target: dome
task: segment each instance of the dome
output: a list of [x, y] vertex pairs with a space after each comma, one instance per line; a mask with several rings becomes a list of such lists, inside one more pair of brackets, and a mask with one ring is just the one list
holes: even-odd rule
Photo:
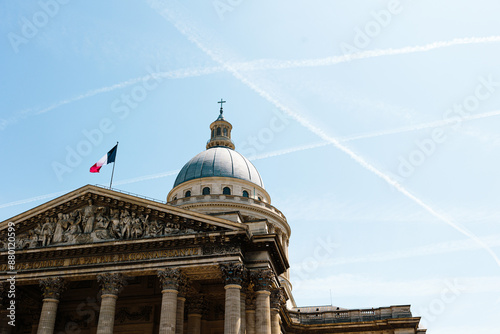
[[229, 177], [249, 181], [263, 188], [265, 187], [259, 173], [253, 164], [241, 154], [227, 147], [212, 147], [195, 156], [182, 168], [177, 177], [174, 184], [174, 188], [183, 183], [190, 180], [209, 177]]

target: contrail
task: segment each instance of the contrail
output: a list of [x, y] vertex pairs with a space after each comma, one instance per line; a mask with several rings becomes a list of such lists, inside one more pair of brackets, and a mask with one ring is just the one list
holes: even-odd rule
[[161, 178], [169, 176], [176, 175], [181, 171], [179, 170], [174, 170], [172, 171], [171, 171], [155, 174], [134, 178], [121, 181], [115, 182], [115, 185], [121, 185], [134, 183], [144, 181]]
[[26, 199], [12, 202], [3, 204], [0, 205], [0, 209], [1, 209], [13, 206], [24, 204], [33, 202], [49, 198], [53, 198], [64, 194], [70, 191], [61, 191], [63, 192], [58, 192], [49, 194], [41, 195], [39, 196]]
[[[437, 49], [460, 45], [475, 44], [480, 44], [500, 42], [500, 36], [489, 36], [487, 37], [476, 37], [456, 38], [450, 41], [439, 41], [419, 46], [409, 46], [400, 48], [378, 49], [359, 52], [345, 55], [301, 60], [281, 60], [263, 59], [244, 62], [226, 63], [238, 71], [275, 70], [295, 68], [327, 66], [358, 60], [386, 56], [399, 55], [429, 51]], [[68, 99], [62, 100], [42, 109], [29, 108], [18, 112], [18, 116], [13, 116], [6, 120], [3, 120], [3, 128], [10, 123], [14, 123], [30, 114], [41, 114], [50, 111], [67, 104], [71, 103], [100, 94], [120, 89], [154, 78], [161, 78], [178, 79], [212, 74], [228, 70], [223, 66], [212, 66], [214, 67], [181, 69], [165, 72], [154, 72], [149, 75], [130, 79], [126, 81], [109, 86], [91, 90], [87, 92]]]
[[[415, 131], [423, 129], [449, 125], [458, 120], [451, 118], [453, 119], [448, 119], [425, 123], [388, 130], [355, 135], [339, 139], [340, 142], [346, 142], [394, 134]], [[328, 141], [322, 141], [322, 142], [305, 145], [297, 146], [285, 149], [268, 152], [258, 155], [248, 157], [249, 160], [253, 161], [284, 155], [294, 153], [300, 151], [307, 150], [332, 145], [332, 142]], [[174, 170], [172, 171], [149, 175], [139, 177], [115, 182], [115, 185], [121, 185], [139, 182], [154, 179], [175, 175], [180, 171], [178, 170]], [[66, 191], [43, 195], [0, 205], [0, 209], [37, 201], [61, 195], [70, 191]], [[500, 115], [500, 111], [492, 111], [475, 115], [472, 115], [459, 119], [465, 121], [478, 119]]]
[[[387, 130], [359, 134], [339, 139], [339, 142], [343, 143], [357, 140], [366, 139], [395, 134], [403, 133], [444, 126], [459, 122], [491, 117], [500, 115], [500, 111], [493, 111], [459, 118], [453, 118], [418, 124]], [[264, 159], [288, 154], [311, 149], [332, 145], [333, 143], [325, 140], [321, 142], [305, 145], [297, 146], [280, 150], [273, 151], [249, 157], [248, 159], [252, 161]]]
[[157, 0], [149, 0], [150, 6], [166, 19], [173, 24], [176, 29], [199, 48], [213, 60], [226, 68], [232, 75], [276, 107], [292, 117], [296, 120], [303, 126], [324, 140], [331, 143], [363, 167], [370, 171], [418, 205], [433, 216], [449, 225], [468, 237], [472, 239], [480, 245], [492, 256], [496, 263], [500, 266], [500, 260], [492, 250], [480, 239], [471, 232], [436, 210], [405, 188], [397, 181], [381, 171], [346, 146], [340, 143], [338, 139], [329, 135], [298, 113], [284, 105], [280, 101], [269, 94], [268, 90], [264, 90], [256, 82], [245, 76], [225, 61], [221, 50], [210, 49], [201, 41], [202, 37], [199, 31], [195, 30], [193, 24], [189, 25], [190, 20], [178, 10], [174, 12], [164, 3]]

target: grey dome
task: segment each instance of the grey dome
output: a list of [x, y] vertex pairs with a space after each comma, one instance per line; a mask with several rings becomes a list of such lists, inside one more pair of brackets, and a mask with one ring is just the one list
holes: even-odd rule
[[259, 173], [253, 164], [241, 154], [227, 147], [212, 147], [200, 153], [186, 163], [179, 173], [174, 183], [174, 187], [185, 182], [190, 180], [208, 177], [230, 177], [249, 181], [263, 188], [265, 187]]

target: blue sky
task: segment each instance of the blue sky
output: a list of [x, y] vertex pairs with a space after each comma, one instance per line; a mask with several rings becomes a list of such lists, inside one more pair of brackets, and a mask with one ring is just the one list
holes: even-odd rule
[[471, 2], [437, 1], [249, 1], [245, 0], [97, 2], [43, 0], [39, 1], [3, 1], [0, 5], [0, 111], [0, 153], [4, 162], [0, 166], [0, 220], [6, 219], [85, 184], [108, 184], [112, 167], [106, 165], [97, 176], [87, 170], [119, 140], [114, 182], [115, 188], [164, 200], [180, 167], [203, 149], [209, 136], [209, 124], [218, 116], [218, 99], [225, 98], [225, 117], [232, 123], [236, 149], [253, 160], [261, 174], [274, 205], [285, 214], [292, 229], [290, 255], [295, 299], [300, 306], [332, 304], [357, 309], [409, 303], [431, 333], [496, 333], [495, 321], [500, 315], [500, 229], [499, 225], [500, 169], [500, 72], [498, 68], [500, 45], [499, 2], [488, 0]]

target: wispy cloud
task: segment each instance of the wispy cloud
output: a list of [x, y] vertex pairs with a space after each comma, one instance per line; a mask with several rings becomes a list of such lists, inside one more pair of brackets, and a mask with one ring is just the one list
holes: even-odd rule
[[[228, 52], [221, 47], [217, 47], [212, 36], [208, 38], [211, 42], [210, 47], [205, 43], [207, 30], [199, 30], [195, 28], [195, 24], [179, 7], [178, 3], [150, 0], [149, 5], [175, 26], [176, 29], [214, 61], [222, 66], [236, 78], [274, 106], [293, 118], [300, 124], [324, 140], [332, 143], [335, 147], [343, 152], [363, 167], [373, 173], [430, 214], [473, 240], [482, 246], [500, 267], [500, 260], [494, 252], [470, 231], [437, 210], [423, 200], [412, 193], [393, 178], [379, 170], [365, 159], [343, 144], [336, 138], [331, 136], [317, 126], [312, 123], [296, 110], [291, 109], [281, 101], [289, 100], [278, 97], [278, 93], [269, 87], [264, 88], [265, 82], [261, 79], [254, 79], [228, 63]], [[449, 45], [466, 44], [475, 41], [489, 42], [499, 41], [500, 37], [490, 37], [458, 40], [446, 43], [436, 43], [422, 47], [410, 47], [403, 50], [388, 50], [387, 55], [429, 51], [441, 47]], [[373, 52], [372, 57], [379, 56], [379, 53]], [[370, 51], [362, 53], [369, 57]]]

